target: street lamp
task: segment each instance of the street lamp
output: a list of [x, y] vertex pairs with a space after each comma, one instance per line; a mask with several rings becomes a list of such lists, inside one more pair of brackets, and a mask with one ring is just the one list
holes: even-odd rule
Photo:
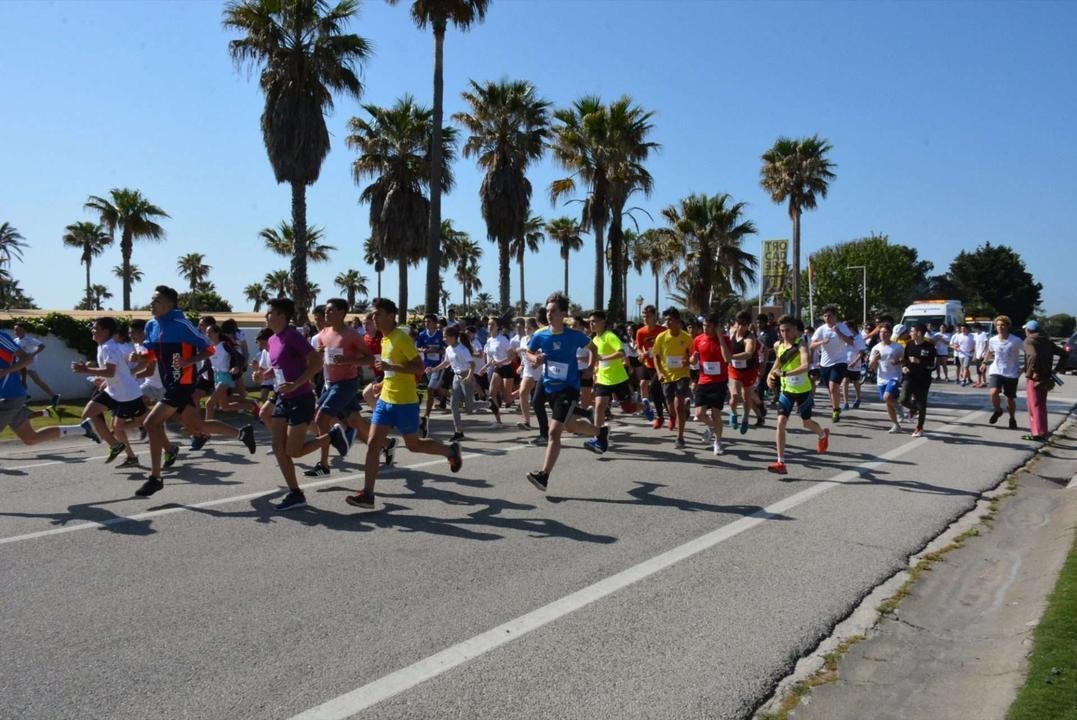
[[642, 313], [641, 308], [643, 303], [645, 299], [642, 295], [638, 295], [635, 300], [637, 307], [637, 317], [640, 317]]
[[867, 317], [867, 268], [863, 265], [858, 266], [847, 266], [846, 269], [858, 269], [862, 270], [862, 302], [863, 322], [861, 326], [862, 328], [867, 326], [868, 322]]

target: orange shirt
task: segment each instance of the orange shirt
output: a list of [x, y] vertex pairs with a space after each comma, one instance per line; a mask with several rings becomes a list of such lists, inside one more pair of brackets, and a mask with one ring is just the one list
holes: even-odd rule
[[656, 325], [653, 330], [644, 325], [637, 330], [635, 341], [640, 358], [646, 367], [654, 369], [655, 363], [652, 351], [656, 338], [667, 329], [661, 325]]

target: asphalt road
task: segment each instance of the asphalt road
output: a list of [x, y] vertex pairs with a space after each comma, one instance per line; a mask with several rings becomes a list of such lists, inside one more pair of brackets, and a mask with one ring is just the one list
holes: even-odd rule
[[[598, 458], [570, 439], [544, 497], [523, 479], [541, 461], [542, 449], [525, 447], [516, 429], [491, 429], [485, 415], [472, 421], [462, 473], [451, 475], [444, 460], [401, 453], [378, 483], [379, 509], [360, 513], [342, 501], [359, 480], [354, 462], [308, 486], [309, 508], [282, 515], [271, 508], [281, 483], [272, 458], [222, 441], [183, 455], [161, 493], [147, 500], [132, 496], [143, 475], [104, 466], [100, 448], [76, 440], [35, 448], [0, 445], [0, 718], [328, 718], [740, 718], [748, 716], [774, 686], [858, 601], [1033, 451], [1017, 432], [987, 424], [985, 392], [943, 385], [934, 392], [926, 439], [887, 434], [884, 412], [872, 389], [862, 410], [848, 412], [834, 431], [829, 454], [814, 455], [814, 435], [792, 434], [788, 477], [769, 475], [764, 466], [773, 460], [773, 426], [737, 437], [720, 459], [698, 440], [677, 452], [669, 430], [654, 431], [639, 419], [618, 420], [609, 454]], [[1051, 426], [1057, 426], [1077, 399], [1077, 382], [1051, 394]], [[448, 415], [434, 414], [434, 435], [448, 436]]]

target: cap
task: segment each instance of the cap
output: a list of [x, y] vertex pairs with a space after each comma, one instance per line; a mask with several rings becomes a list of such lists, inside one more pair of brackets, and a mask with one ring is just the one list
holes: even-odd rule
[[893, 327], [891, 334], [895, 337], [899, 337], [903, 335], [908, 332], [908, 328], [902, 324], [898, 324]]
[[1029, 320], [1023, 325], [1023, 329], [1034, 332], [1038, 332], [1040, 329], [1040, 324], [1035, 320]]

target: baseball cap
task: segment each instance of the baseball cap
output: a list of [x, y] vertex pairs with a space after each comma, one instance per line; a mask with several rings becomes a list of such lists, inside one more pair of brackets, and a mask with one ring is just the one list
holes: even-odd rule
[[1040, 329], [1040, 324], [1035, 320], [1029, 320], [1023, 325], [1023, 329], [1034, 332], [1038, 332]]
[[908, 332], [908, 328], [903, 324], [896, 324], [893, 328], [891, 333], [893, 337], [900, 337]]

